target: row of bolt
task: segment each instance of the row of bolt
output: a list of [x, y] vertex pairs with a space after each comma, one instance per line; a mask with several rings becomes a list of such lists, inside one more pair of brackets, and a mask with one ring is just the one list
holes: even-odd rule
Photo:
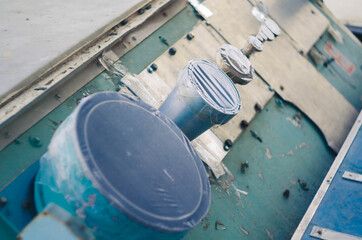
[[[148, 72], [151, 73], [157, 70], [158, 68], [158, 66], [154, 63], [152, 63], [147, 69]], [[177, 51], [176, 48], [172, 47], [168, 50], [169, 55], [171, 56], [175, 55]], [[168, 46], [169, 46], [169, 44], [166, 38], [159, 36], [160, 41], [164, 44]], [[186, 35], [186, 39], [191, 40], [195, 37], [193, 33], [189, 33]]]
[[[151, 3], [150, 5], [147, 5], [146, 7], [139, 9], [137, 13], [140, 15], [144, 14], [146, 10], [150, 10], [152, 7]], [[127, 24], [129, 22], [127, 21], [129, 20], [126, 19], [122, 20], [120, 24], [122, 25], [120, 26], [123, 26]]]
[[[26, 209], [30, 209], [33, 205], [33, 202], [31, 200], [27, 200], [22, 203], [22, 208]], [[5, 196], [1, 196], [0, 199], [0, 207], [3, 207], [7, 205], [8, 201], [8, 200]]]

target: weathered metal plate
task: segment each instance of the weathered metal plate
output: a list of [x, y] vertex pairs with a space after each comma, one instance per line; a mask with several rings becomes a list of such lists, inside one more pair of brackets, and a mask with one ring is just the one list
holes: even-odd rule
[[[225, 43], [211, 28], [202, 23], [193, 29], [194, 39], [190, 41], [185, 38], [178, 41], [173, 47], [177, 50], [176, 55], [171, 56], [166, 52], [154, 61], [159, 66], [157, 71], [152, 74], [146, 72], [142, 73], [142, 76], [147, 82], [146, 77], [151, 79], [160, 78], [172, 89], [176, 85], [178, 73], [184, 68], [191, 59], [198, 58], [206, 60], [211, 62], [215, 62], [216, 51], [218, 50], [221, 45]], [[263, 106], [270, 100], [273, 95], [273, 92], [269, 91], [269, 87], [258, 77], [256, 75], [254, 79], [250, 84], [242, 86], [237, 84], [237, 86], [242, 102], [242, 108], [236, 117], [235, 117], [225, 125], [212, 127], [213, 132], [223, 141], [227, 139], [235, 140], [243, 130], [239, 126], [241, 120], [250, 121], [257, 113], [254, 107], [257, 102]], [[157, 74], [157, 76], [151, 76]], [[152, 88], [151, 84], [149, 87]]]
[[[165, 100], [167, 96], [176, 85], [177, 81], [177, 77], [180, 70], [186, 66], [188, 61], [195, 58], [200, 58], [211, 62], [215, 62], [216, 51], [224, 42], [214, 31], [203, 23], [201, 23], [194, 28], [192, 32], [196, 37], [190, 41], [183, 37], [171, 47], [176, 48], [176, 54], [172, 56], [166, 52], [154, 61], [159, 68], [151, 74], [145, 70], [137, 76], [149, 92], [155, 99], [158, 104], [154, 107], [157, 107]], [[256, 77], [251, 84], [244, 86], [237, 86], [241, 97], [243, 106], [238, 115], [225, 125], [220, 126], [216, 126], [210, 131], [206, 132], [192, 143], [202, 158], [210, 167], [218, 178], [225, 173], [220, 165], [227, 152], [223, 150], [223, 142], [227, 139], [235, 140], [242, 131], [239, 125], [241, 120], [245, 120], [250, 121], [257, 113], [254, 107], [257, 102], [263, 106], [273, 97], [273, 92], [269, 91], [267, 86], [260, 78]]]
[[[268, 0], [263, 2], [268, 9], [269, 10], [269, 14], [290, 37], [294, 40], [296, 45], [298, 49], [303, 51], [306, 54], [311, 48], [314, 44], [327, 28], [329, 26], [329, 22], [325, 16], [313, 5], [307, 0]], [[252, 2], [256, 2], [255, 0]]]
[[339, 239], [348, 240], [361, 240], [362, 238], [344, 233], [337, 232], [332, 230], [320, 227], [314, 226], [310, 235], [310, 236], [318, 239], [333, 240], [341, 240]]
[[362, 174], [360, 174], [348, 171], [345, 171], [342, 177], [345, 179], [351, 180], [353, 181], [362, 182]]
[[294, 49], [287, 36], [282, 35], [261, 54], [255, 56], [255, 60], [253, 62], [254, 66], [264, 79], [282, 96], [284, 100], [291, 102], [312, 119], [322, 131], [330, 147], [336, 152], [338, 152], [344, 141], [358, 114], [355, 108], [344, 98], [342, 94], [331, 85], [309, 62]]
[[[291, 43], [292, 40], [283, 32], [273, 43], [265, 43], [263, 52], [251, 57], [251, 61], [254, 67], [263, 78], [267, 82], [286, 100], [293, 103], [314, 121], [321, 130], [326, 138], [330, 147], [337, 152], [341, 146], [349, 130], [357, 116], [357, 111], [304, 57], [300, 55], [298, 51]], [[246, 1], [239, 0], [222, 2], [214, 0], [208, 0], [203, 3], [215, 13], [208, 20], [215, 28], [219, 30], [224, 37], [234, 45], [241, 48], [249, 34], [255, 33], [258, 29], [259, 24], [251, 13], [252, 6]]]

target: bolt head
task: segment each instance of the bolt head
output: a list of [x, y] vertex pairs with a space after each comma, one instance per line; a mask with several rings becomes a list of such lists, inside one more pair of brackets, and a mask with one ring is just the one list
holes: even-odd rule
[[188, 33], [186, 36], [187, 40], [191, 40], [195, 37], [193, 33]]
[[29, 139], [30, 144], [34, 147], [41, 147], [42, 145], [41, 141], [39, 137], [36, 137], [30, 136]]
[[172, 47], [172, 48], [169, 49], [169, 54], [172, 56], [176, 54], [176, 49]]
[[0, 199], [0, 206], [5, 206], [7, 203], [7, 198], [3, 196], [1, 196]]
[[262, 110], [262, 108], [261, 104], [257, 103], [256, 103], [254, 107], [254, 109], [258, 112]]
[[121, 21], [120, 25], [121, 23], [121, 27], [122, 26], [126, 25], [128, 22], [128, 20], [127, 19], [123, 19], [125, 20]]
[[227, 147], [225, 148], [230, 149], [232, 147], [233, 143], [230, 139], [226, 139], [228, 140], [225, 140], [224, 144], [224, 148]]
[[240, 124], [240, 127], [243, 129], [249, 126], [249, 122], [245, 120], [242, 120]]
[[150, 65], [152, 66], [150, 66], [153, 71], [155, 71], [159, 68], [158, 67], [154, 62], [153, 64]]

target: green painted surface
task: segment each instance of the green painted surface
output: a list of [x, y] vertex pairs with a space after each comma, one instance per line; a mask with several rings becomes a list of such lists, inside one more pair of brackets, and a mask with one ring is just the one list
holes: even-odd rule
[[[129, 71], [133, 73], [138, 74], [154, 61], [158, 57], [164, 52], [169, 49], [172, 45], [186, 34], [191, 31], [198, 21], [198, 19], [194, 11], [191, 6], [188, 6], [160, 28], [134, 48], [134, 49], [123, 56], [121, 58], [122, 63], [127, 67]], [[166, 40], [169, 46], [161, 42], [159, 38], [160, 36]]]
[[0, 213], [0, 239], [14, 240], [17, 239], [16, 236], [18, 233], [18, 232], [12, 224], [7, 221], [5, 217], [3, 217]]
[[[104, 74], [100, 74], [88, 84], [78, 91], [70, 98], [38, 122], [15, 141], [7, 146], [7, 147], [0, 152], [0, 190], [41, 157], [45, 152], [52, 136], [57, 127], [74, 109], [77, 105], [77, 101], [92, 93], [102, 91], [115, 91], [115, 86], [111, 81], [104, 77]], [[30, 142], [35, 138], [40, 138], [40, 144], [35, 145]]]
[[[330, 21], [332, 27], [340, 32], [343, 38], [343, 44], [336, 42], [328, 32], [324, 33], [316, 43], [314, 47], [328, 60], [332, 59], [327, 53], [325, 49], [327, 42], [331, 42], [338, 51], [356, 67], [354, 71], [350, 76], [335, 60], [326, 66], [322, 65], [318, 66], [315, 66], [318, 71], [347, 99], [357, 110], [360, 110], [362, 106], [362, 50], [361, 46], [351, 39], [351, 37], [344, 32], [335, 22], [326, 15], [325, 15]], [[318, 8], [319, 8], [317, 4], [313, 4]], [[349, 65], [347, 61], [345, 65]], [[325, 13], [322, 11], [323, 15]], [[309, 60], [313, 63], [311, 59]]]
[[[225, 192], [221, 187], [216, 185], [212, 185], [212, 206], [207, 216], [199, 226], [188, 234], [185, 239], [290, 239], [319, 187], [334, 158], [316, 127], [304, 116], [297, 127], [298, 111], [290, 105], [283, 104], [281, 108], [272, 99], [263, 111], [256, 116], [247, 129], [235, 142], [233, 147], [224, 160], [225, 165], [232, 173], [236, 179], [233, 186], [229, 187], [229, 193]], [[262, 139], [262, 143], [250, 135], [250, 130], [256, 131]], [[216, 220], [225, 225], [226, 230], [215, 230]], [[241, 162], [248, 161], [249, 167], [245, 169], [245, 173], [241, 173]], [[306, 184], [308, 191], [303, 190], [297, 180], [302, 179]], [[247, 192], [248, 196], [239, 192], [240, 199], [234, 187]], [[289, 198], [284, 198], [283, 193], [287, 188], [290, 192]]]

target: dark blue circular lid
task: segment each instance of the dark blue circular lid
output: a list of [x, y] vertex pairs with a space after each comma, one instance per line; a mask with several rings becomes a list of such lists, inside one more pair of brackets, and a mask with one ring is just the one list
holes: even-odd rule
[[116, 207], [131, 218], [149, 227], [166, 232], [185, 231], [195, 226], [206, 215], [210, 202], [210, 188], [208, 180], [203, 164], [188, 140], [174, 123], [157, 110], [141, 101], [131, 97], [113, 92], [96, 93], [88, 97], [79, 105], [76, 120], [76, 134], [81, 154], [81, 162], [87, 177], [91, 180], [94, 186]]

